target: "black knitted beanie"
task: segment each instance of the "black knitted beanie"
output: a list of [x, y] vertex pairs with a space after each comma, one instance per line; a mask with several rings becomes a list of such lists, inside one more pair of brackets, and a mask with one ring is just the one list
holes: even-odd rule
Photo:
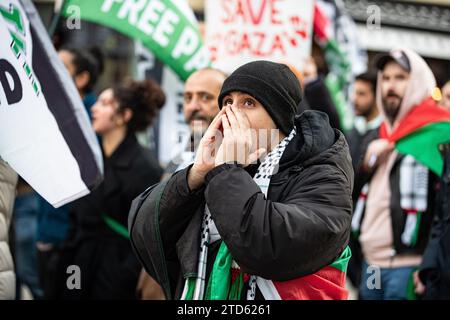
[[226, 95], [234, 91], [238, 91], [246, 93], [255, 98], [267, 111], [278, 128], [287, 136], [293, 128], [294, 117], [298, 106], [302, 99], [302, 95], [299, 81], [287, 65], [266, 61], [256, 61], [245, 64], [237, 69], [225, 80], [218, 98], [219, 106], [221, 109], [223, 99]]

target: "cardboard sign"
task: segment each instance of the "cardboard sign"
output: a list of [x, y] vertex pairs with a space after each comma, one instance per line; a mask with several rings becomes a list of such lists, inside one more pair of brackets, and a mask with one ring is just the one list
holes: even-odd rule
[[313, 0], [209, 0], [205, 2], [206, 26], [206, 37], [205, 41], [211, 55], [211, 59], [214, 66], [226, 72], [231, 72], [241, 65], [254, 60], [269, 60], [277, 62], [289, 63], [301, 70], [304, 59], [311, 54], [313, 11]]

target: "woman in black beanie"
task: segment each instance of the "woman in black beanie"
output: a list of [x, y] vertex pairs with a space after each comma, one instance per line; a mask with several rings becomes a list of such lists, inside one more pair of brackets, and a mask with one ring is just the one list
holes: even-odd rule
[[300, 117], [294, 114], [302, 98], [298, 80], [286, 65], [264, 61], [255, 61], [240, 67], [225, 81], [218, 100], [221, 110], [201, 140], [194, 164], [174, 174], [167, 184], [159, 184], [140, 196], [131, 210], [129, 221], [132, 243], [147, 272], [161, 285], [168, 299], [344, 299], [348, 296], [345, 287], [345, 269], [351, 254], [347, 246], [349, 235], [352, 204], [351, 197], [353, 174], [348, 148], [342, 133], [331, 128], [326, 115], [320, 112], [306, 111]]

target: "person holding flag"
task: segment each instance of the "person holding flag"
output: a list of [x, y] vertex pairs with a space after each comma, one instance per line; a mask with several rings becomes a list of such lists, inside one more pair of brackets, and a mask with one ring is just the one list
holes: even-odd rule
[[[443, 162], [438, 145], [450, 141], [450, 113], [439, 107], [431, 97], [435, 82], [434, 76], [424, 60], [416, 53], [407, 49], [397, 49], [379, 57], [376, 63], [378, 69], [377, 98], [377, 105], [384, 119], [376, 139], [370, 142], [364, 152], [363, 169], [371, 175], [369, 181], [363, 188], [356, 204], [352, 222], [352, 230], [361, 245], [364, 261], [359, 296], [363, 299], [415, 299], [413, 273], [420, 264], [424, 250], [427, 244], [432, 219], [436, 177], [442, 174]], [[374, 284], [371, 277], [375, 269], [380, 271], [380, 281]]]

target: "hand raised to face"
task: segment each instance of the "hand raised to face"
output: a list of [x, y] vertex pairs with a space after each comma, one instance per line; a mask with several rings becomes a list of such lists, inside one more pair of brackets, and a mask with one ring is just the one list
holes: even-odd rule
[[225, 114], [221, 116], [224, 136], [223, 140], [215, 158], [215, 166], [218, 166], [224, 163], [231, 163], [236, 162], [245, 166], [255, 162], [266, 150], [262, 148], [252, 152], [253, 146], [252, 132], [249, 120], [247, 116], [239, 107], [233, 106], [224, 106]]
[[205, 175], [215, 166], [215, 159], [216, 153], [221, 143], [223, 134], [222, 119], [221, 117], [225, 114], [225, 110], [222, 109], [213, 120], [202, 138], [197, 149], [194, 163], [188, 174], [188, 183], [191, 190], [197, 189], [199, 187], [203, 184]]

